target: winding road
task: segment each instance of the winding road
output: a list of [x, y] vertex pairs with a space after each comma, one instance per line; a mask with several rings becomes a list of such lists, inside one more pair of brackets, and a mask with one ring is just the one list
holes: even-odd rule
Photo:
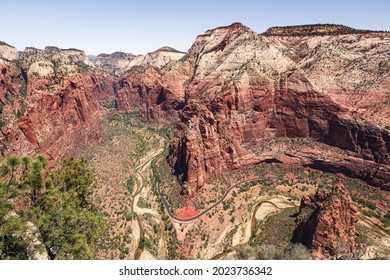
[[160, 184], [159, 180], [157, 183], [158, 185], [158, 192], [167, 212], [170, 217], [171, 218], [179, 222], [190, 222], [195, 220], [199, 218], [207, 213], [216, 207], [225, 200], [228, 194], [236, 187], [242, 184], [243, 184], [256, 181], [263, 181], [271, 179], [279, 179], [277, 178], [252, 178], [254, 179], [250, 179], [243, 181], [239, 182], [231, 186], [219, 200], [211, 206], [205, 210], [195, 216], [191, 218], [184, 219], [176, 217], [172, 212], [170, 209], [168, 201], [166, 200], [161, 191]]
[[[273, 176], [272, 177], [262, 178], [255, 178], [242, 181], [239, 182], [229, 187], [229, 188], [219, 200], [205, 210], [193, 217], [185, 219], [180, 218], [174, 215], [171, 210], [168, 202], [161, 191], [161, 187], [160, 182], [157, 178], [157, 190], [160, 197], [168, 214], [170, 218], [178, 222], [182, 222], [184, 223], [191, 222], [197, 219], [206, 214], [210, 211], [216, 207], [225, 200], [228, 194], [235, 188], [240, 185], [251, 182], [258, 181], [274, 180], [278, 180], [282, 179], [281, 177]], [[156, 156], [155, 160], [163, 154], [163, 151], [160, 155]], [[155, 162], [156, 161], [152, 161], [152, 165], [154, 168]]]

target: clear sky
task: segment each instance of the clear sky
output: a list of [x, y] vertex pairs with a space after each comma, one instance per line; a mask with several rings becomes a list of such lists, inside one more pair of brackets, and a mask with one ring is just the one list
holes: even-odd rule
[[337, 0], [305, 0], [291, 1], [279, 0], [275, 1], [267, 0], [238, 0], [234, 1], [226, 0], [184, 0], [180, 1], [170, 0], [145, 0], [131, 1], [117, 0], [105, 1], [97, 0], [93, 1], [73, 0], [61, 1], [23, 0], [0, 0], [1, 21], [0, 26], [0, 40], [14, 46], [19, 50], [23, 50], [28, 46], [43, 48], [49, 45], [53, 45], [62, 48], [76, 48], [84, 50], [88, 54], [110, 53], [120, 51], [136, 54], [144, 54], [164, 46], [170, 46], [183, 51], [188, 51], [196, 36], [209, 29], [230, 24], [234, 22], [241, 22], [256, 32], [261, 33], [271, 26], [294, 25], [316, 23], [336, 23], [362, 29], [385, 30], [390, 30], [390, 0], [347, 1]]

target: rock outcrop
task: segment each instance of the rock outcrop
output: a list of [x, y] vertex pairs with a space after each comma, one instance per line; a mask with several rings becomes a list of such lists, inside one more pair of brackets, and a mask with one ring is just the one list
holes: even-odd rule
[[319, 190], [314, 194], [302, 198], [299, 213], [296, 219], [296, 225], [291, 242], [296, 243], [301, 243], [311, 249], [314, 259], [328, 259], [345, 258], [350, 259], [357, 258], [361, 246], [358, 241], [358, 235], [356, 231], [356, 225], [360, 215], [357, 208], [352, 202], [351, 198], [342, 185], [336, 185], [333, 190], [323, 189]]
[[169, 47], [163, 47], [153, 52], [151, 52], [145, 55], [138, 55], [128, 54], [121, 52], [117, 52], [110, 54], [98, 54], [95, 64], [97, 67], [118, 76], [125, 74], [126, 76], [131, 75], [133, 71], [130, 70], [135, 67], [137, 72], [148, 67], [153, 67], [158, 70], [164, 67], [171, 62], [177, 61], [183, 57], [186, 54]]
[[0, 61], [3, 60], [12, 60], [17, 59], [19, 54], [16, 48], [13, 47], [4, 42], [0, 41]]
[[179, 119], [178, 112], [184, 107], [184, 83], [192, 74], [192, 65], [185, 61], [177, 63], [186, 54], [169, 47], [164, 47], [153, 52], [143, 55], [134, 55], [117, 52], [110, 55], [102, 54], [98, 56], [95, 64], [97, 68], [110, 73], [118, 77], [114, 86], [114, 91], [116, 95], [115, 103], [115, 107], [119, 110], [130, 112], [138, 111], [139, 117], [144, 121], [151, 121], [165, 123], [174, 123]]
[[355, 29], [347, 26], [335, 24], [313, 24], [311, 25], [300, 25], [292, 26], [272, 27], [262, 34], [268, 36], [308, 36], [329, 35], [358, 34], [379, 32], [383, 33], [385, 31], [375, 31]]
[[131, 62], [136, 56], [130, 53], [130, 54], [125, 53], [121, 52], [115, 52], [111, 54], [99, 54], [96, 58], [95, 64], [97, 67], [109, 72], [115, 75], [120, 75], [124, 73], [126, 71], [131, 68]]
[[[182, 85], [189, 72], [183, 65], [176, 71], [170, 63], [182, 58], [184, 54], [171, 48], [165, 47], [144, 56], [135, 56], [130, 54], [118, 53], [98, 56], [94, 64], [84, 52], [76, 49], [60, 49], [56, 47], [47, 47], [43, 50], [30, 47], [23, 52], [19, 52], [13, 47], [5, 43], [0, 43], [0, 155], [15, 154], [32, 155], [38, 153], [44, 153], [53, 162], [65, 156], [71, 155], [88, 143], [100, 140], [101, 134], [100, 123], [107, 112], [106, 107], [116, 108], [129, 111], [138, 110], [143, 120], [165, 120], [173, 122], [178, 119], [177, 112], [184, 106], [184, 90]], [[170, 73], [162, 77], [160, 70], [169, 66]], [[130, 70], [128, 73], [120, 78], [115, 76]]]
[[[84, 52], [75, 49], [63, 50], [53, 47], [48, 47], [43, 50], [29, 48], [10, 59], [0, 61], [0, 123], [0, 146], [2, 155], [13, 154], [25, 154], [30, 155], [43, 152], [53, 162], [65, 156], [69, 156], [86, 144], [100, 139], [100, 122], [105, 113], [102, 104], [113, 102], [114, 98], [111, 77], [95, 72]], [[4, 57], [3, 53], [0, 57]]]
[[133, 111], [139, 111], [139, 115], [143, 121], [166, 122], [174, 123], [179, 119], [178, 114], [184, 106], [185, 98], [185, 83], [193, 73], [193, 66], [189, 61], [177, 62], [172, 61], [160, 69], [152, 66], [138, 66], [134, 67], [129, 71], [127, 76], [124, 75], [117, 83], [116, 98], [116, 105], [118, 110]]
[[[204, 35], [198, 36], [185, 59], [177, 62], [187, 61], [193, 65], [194, 72], [185, 85], [185, 103], [174, 139], [170, 144], [170, 151], [168, 159], [180, 180], [188, 185], [188, 193], [194, 193], [207, 182], [227, 172], [263, 162], [283, 162], [287, 164], [299, 164], [333, 172], [342, 172], [350, 176], [357, 177], [382, 188], [389, 189], [390, 133], [385, 127], [389, 125], [390, 114], [387, 95], [390, 72], [380, 70], [390, 62], [387, 53], [390, 34], [384, 33], [302, 36], [272, 36], [258, 35], [240, 23], [207, 31]], [[279, 138], [292, 138], [307, 139], [332, 147], [331, 152], [319, 153], [315, 149], [302, 145], [286, 150], [264, 150], [270, 141]], [[371, 101], [374, 92], [376, 97]]]

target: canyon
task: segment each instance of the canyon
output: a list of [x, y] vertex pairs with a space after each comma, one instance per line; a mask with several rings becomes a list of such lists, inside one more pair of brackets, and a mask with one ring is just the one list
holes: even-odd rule
[[[260, 35], [238, 22], [228, 26], [212, 29], [197, 37], [189, 50], [184, 53], [169, 47], [164, 47], [144, 55], [136, 55], [119, 52], [97, 55], [93, 62], [82, 50], [50, 47], [44, 49], [26, 48], [22, 53], [6, 43], [0, 43], [0, 152], [3, 157], [13, 154], [28, 155], [45, 154], [53, 167], [64, 157], [76, 155], [86, 146], [104, 141], [103, 122], [119, 112], [124, 112], [158, 128], [174, 126], [172, 137], [167, 145], [168, 152], [164, 160], [177, 180], [180, 196], [188, 202], [194, 200], [218, 179], [230, 174], [264, 166], [280, 165], [286, 168], [309, 168], [335, 174], [340, 177], [358, 179], [379, 194], [390, 191], [390, 32], [359, 30], [339, 25], [313, 25], [271, 28]], [[342, 185], [334, 185], [334, 191], [323, 190], [302, 199], [299, 212], [312, 212], [312, 216], [304, 217], [299, 213], [292, 239], [309, 247], [314, 257], [320, 259], [337, 258], [338, 250], [329, 251], [340, 239], [348, 246], [342, 248], [351, 256], [360, 248], [355, 229], [359, 214]], [[327, 218], [336, 208], [338, 215], [334, 224]], [[332, 232], [325, 237], [321, 230], [328, 232]], [[380, 205], [387, 211], [388, 205]]]

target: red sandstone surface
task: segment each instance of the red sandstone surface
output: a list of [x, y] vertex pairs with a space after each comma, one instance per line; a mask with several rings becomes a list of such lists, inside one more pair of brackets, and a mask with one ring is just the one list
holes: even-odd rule
[[302, 198], [301, 202], [299, 215], [296, 219], [297, 226], [293, 235], [292, 242], [303, 244], [312, 250], [313, 256], [317, 259], [342, 258], [352, 259], [361, 247], [356, 230], [356, 225], [360, 215], [358, 209], [352, 202], [351, 198], [341, 183], [335, 186], [333, 191], [324, 189], [318, 190], [315, 194]]
[[76, 59], [72, 56], [68, 57], [57, 49], [47, 48], [43, 51], [32, 50], [23, 54], [18, 62], [9, 62], [0, 66], [0, 101], [2, 105], [2, 124], [0, 135], [2, 154], [14, 154], [33, 155], [39, 153], [46, 154], [51, 161], [56, 161], [65, 156], [72, 155], [83, 146], [100, 139], [100, 123], [106, 113], [102, 105], [110, 101], [106, 98], [110, 93], [111, 86], [109, 77], [87, 70], [88, 65], [80, 66], [68, 59]]
[[176, 217], [180, 218], [181, 219], [187, 219], [192, 218], [199, 214], [199, 213], [194, 207], [190, 205], [187, 205], [182, 208], [178, 209], [175, 211]]
[[[390, 36], [386, 33], [335, 35], [331, 37], [322, 35], [315, 36], [277, 37], [257, 35], [242, 24], [234, 24], [230, 26], [207, 31], [204, 35], [199, 36], [189, 51], [188, 60], [195, 65], [193, 74], [187, 82], [185, 103], [174, 139], [170, 144], [169, 160], [179, 179], [188, 184], [189, 193], [195, 192], [206, 183], [224, 173], [263, 162], [279, 162], [288, 165], [301, 165], [332, 172], [339, 172], [365, 180], [371, 184], [388, 190], [390, 178], [390, 133], [384, 126], [388, 125], [389, 107], [382, 105], [388, 101], [386, 96], [389, 74], [378, 71], [373, 61], [387, 65], [388, 59], [382, 55]], [[271, 140], [283, 138], [290, 139], [310, 139], [311, 143], [290, 142], [269, 147]], [[353, 79], [349, 69], [341, 66], [348, 62], [355, 64]], [[296, 52], [304, 49], [303, 60], [298, 61], [294, 59]], [[372, 102], [368, 102], [374, 88], [377, 93]], [[354, 102], [355, 97], [364, 100], [364, 104]], [[376, 43], [375, 47], [367, 47], [368, 41]], [[329, 70], [328, 65], [334, 66], [338, 68]], [[371, 59], [366, 59], [369, 52]], [[335, 88], [340, 89], [336, 95]], [[337, 69], [337, 80], [334, 74]]]

